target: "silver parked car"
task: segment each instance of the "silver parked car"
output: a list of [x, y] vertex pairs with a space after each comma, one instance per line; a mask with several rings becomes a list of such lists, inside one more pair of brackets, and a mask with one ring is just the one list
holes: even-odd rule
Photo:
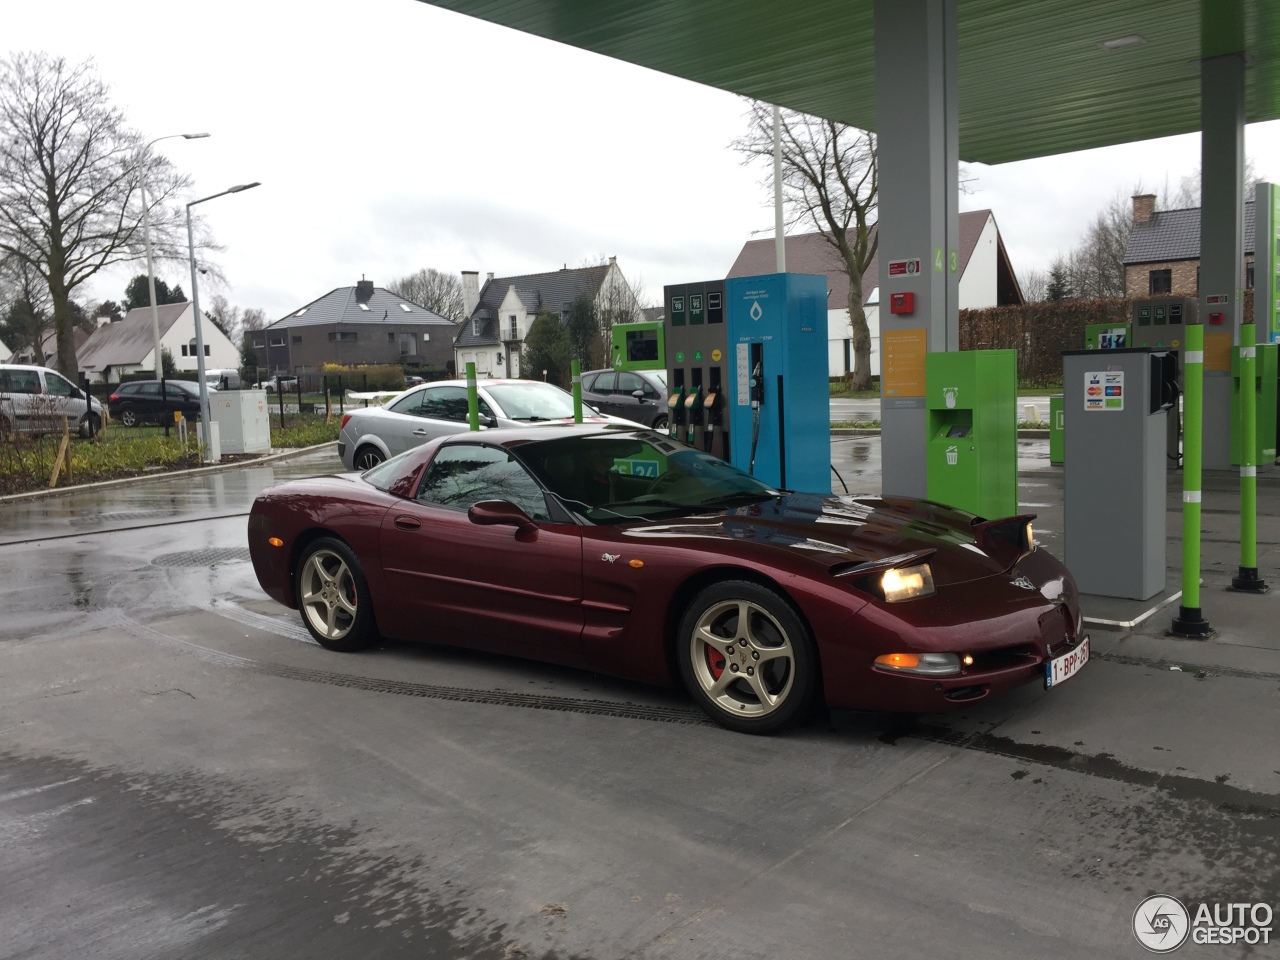
[[[381, 406], [355, 409], [344, 416], [338, 443], [339, 454], [347, 468], [364, 471], [388, 458], [442, 435], [464, 432], [469, 429], [466, 380], [433, 381], [410, 388]], [[541, 381], [487, 379], [479, 381], [477, 392], [481, 429], [487, 429], [569, 421], [573, 418], [572, 395], [561, 388]], [[584, 419], [594, 422], [610, 422], [616, 419], [602, 415], [584, 403]]]
[[16, 433], [38, 435], [62, 432], [64, 417], [69, 422], [69, 426], [84, 438], [101, 429], [103, 406], [97, 399], [85, 396], [82, 390], [55, 370], [40, 366], [0, 364], [0, 438]]

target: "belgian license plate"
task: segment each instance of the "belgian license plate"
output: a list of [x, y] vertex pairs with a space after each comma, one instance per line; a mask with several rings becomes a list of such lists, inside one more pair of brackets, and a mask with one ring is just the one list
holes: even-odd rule
[[1045, 689], [1048, 689], [1074, 676], [1089, 659], [1089, 638], [1085, 637], [1079, 646], [1065, 654], [1045, 663]]

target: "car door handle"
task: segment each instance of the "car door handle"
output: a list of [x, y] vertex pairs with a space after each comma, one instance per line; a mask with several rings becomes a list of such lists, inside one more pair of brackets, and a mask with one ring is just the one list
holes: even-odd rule
[[406, 516], [397, 516], [394, 520], [394, 524], [401, 529], [411, 530], [420, 528], [421, 522], [415, 518]]
[[420, 428], [412, 431], [413, 436], [428, 436], [429, 432], [424, 429]]

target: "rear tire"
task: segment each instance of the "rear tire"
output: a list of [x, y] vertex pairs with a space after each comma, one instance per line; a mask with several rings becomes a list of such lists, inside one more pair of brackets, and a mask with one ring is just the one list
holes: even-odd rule
[[137, 411], [130, 407], [125, 407], [119, 411], [119, 421], [123, 426], [131, 428], [137, 426], [140, 421]]
[[718, 723], [737, 732], [765, 734], [776, 732], [807, 715], [818, 701], [820, 669], [816, 648], [808, 630], [787, 600], [774, 590], [750, 581], [728, 580], [705, 588], [690, 604], [681, 621], [677, 638], [677, 659], [682, 678], [693, 699]]
[[661, 432], [667, 431], [669, 426], [669, 419], [667, 415], [661, 415], [653, 423], [651, 429]]
[[327, 649], [340, 652], [355, 652], [366, 648], [376, 642], [378, 638], [367, 582], [358, 559], [346, 543], [336, 538], [324, 537], [309, 543], [300, 557], [295, 573], [295, 592], [304, 624], [319, 644]]
[[362, 472], [380, 464], [386, 459], [378, 448], [371, 445], [365, 445], [358, 448], [353, 456], [353, 465], [354, 469]]
[[101, 418], [96, 414], [90, 413], [81, 418], [78, 429], [79, 435], [82, 439], [89, 439], [101, 432]]

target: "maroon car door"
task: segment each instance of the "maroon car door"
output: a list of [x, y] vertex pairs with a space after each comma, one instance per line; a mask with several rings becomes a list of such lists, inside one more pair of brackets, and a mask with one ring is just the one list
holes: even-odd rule
[[[478, 647], [565, 662], [578, 662], [582, 629], [582, 539], [576, 524], [552, 522], [543, 492], [522, 465], [501, 448], [479, 444], [457, 443], [443, 446], [429, 465], [415, 500], [394, 505], [384, 517], [380, 538], [385, 581], [392, 595], [385, 630], [403, 638]], [[512, 526], [475, 524], [468, 518], [467, 507], [484, 500], [512, 501], [537, 523], [537, 530], [521, 531]]]

